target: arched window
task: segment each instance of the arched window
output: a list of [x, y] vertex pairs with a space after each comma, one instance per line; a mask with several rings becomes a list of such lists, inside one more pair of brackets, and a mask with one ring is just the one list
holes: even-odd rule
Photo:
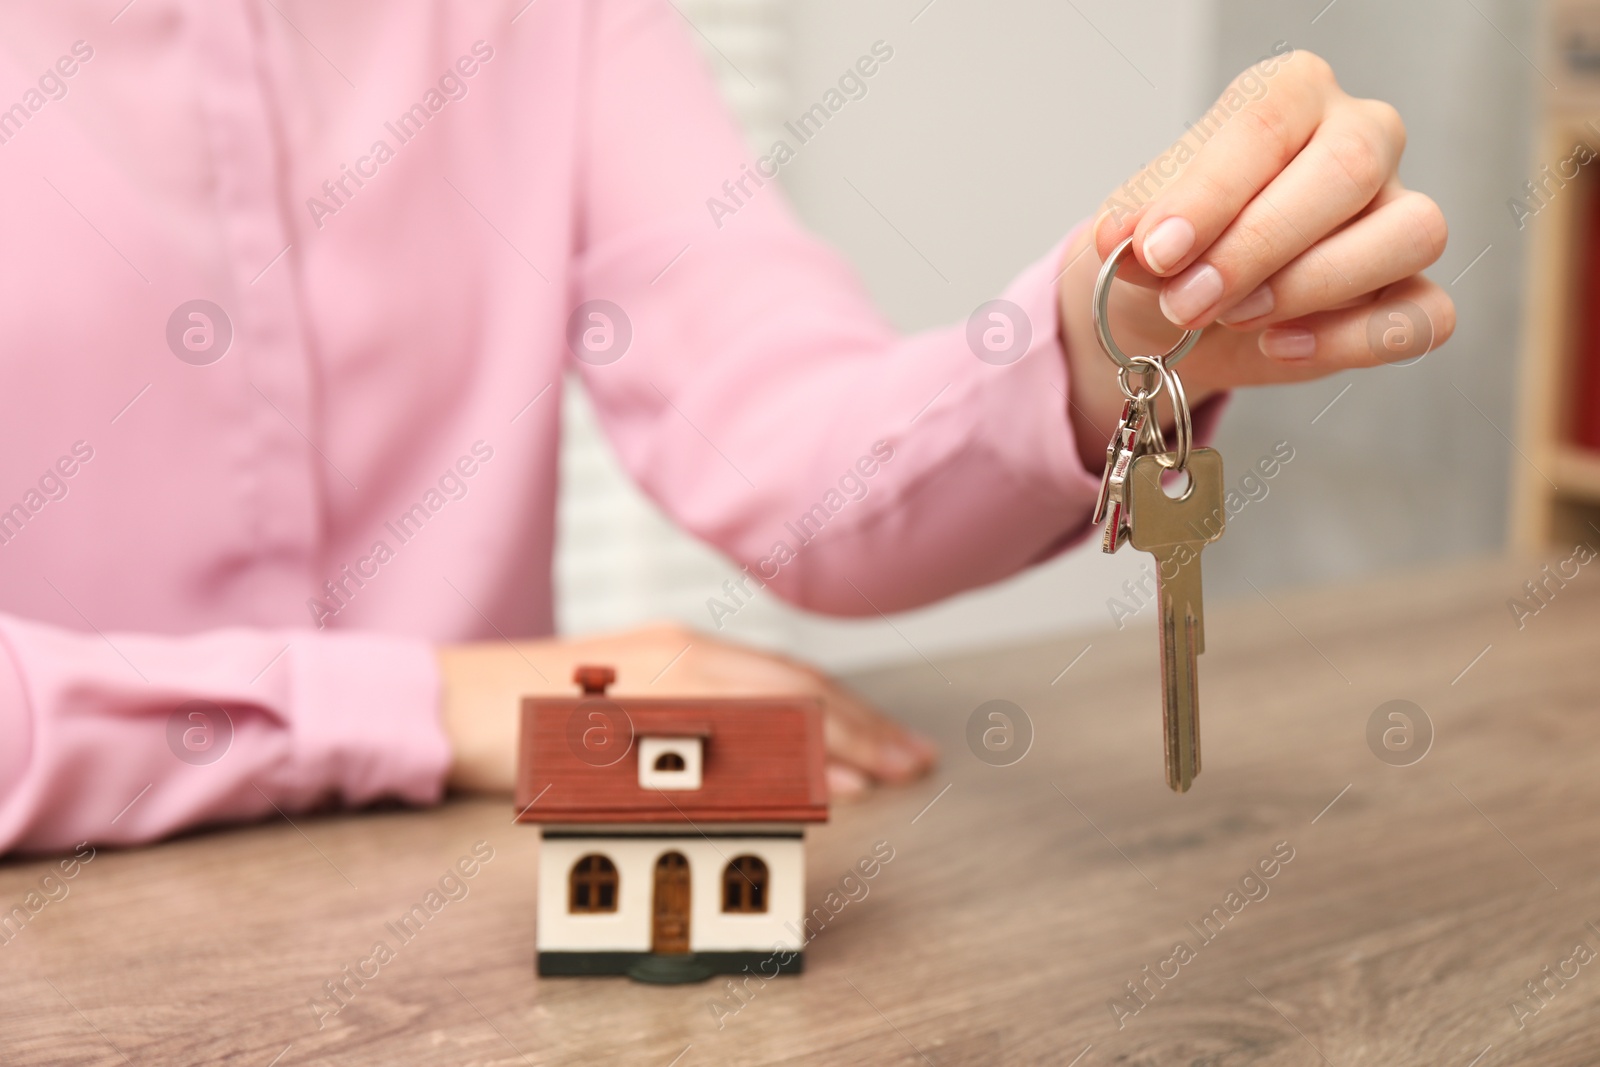
[[686, 766], [684, 758], [679, 753], [670, 751], [662, 754], [657, 758], [654, 764], [654, 771], [683, 771]]
[[597, 854], [590, 854], [582, 857], [574, 864], [570, 876], [569, 911], [574, 913], [616, 912], [619, 877], [614, 864], [607, 857]]
[[766, 864], [759, 858], [749, 855], [735, 857], [725, 868], [724, 877], [723, 911], [737, 913], [763, 913], [767, 911], [767, 894], [768, 872]]

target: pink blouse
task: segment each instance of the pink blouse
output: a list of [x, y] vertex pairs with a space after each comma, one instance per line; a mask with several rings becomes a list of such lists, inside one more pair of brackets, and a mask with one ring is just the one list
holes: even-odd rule
[[1017, 310], [906, 338], [889, 328], [844, 260], [798, 227], [768, 165], [749, 160], [676, 11], [664, 0], [271, 0], [65, 0], [11, 8], [0, 63], [0, 353], [7, 387], [0, 391], [0, 851], [147, 841], [191, 825], [393, 797], [420, 804], [440, 797], [450, 754], [438, 720], [435, 642], [548, 635], [561, 373], [579, 372], [628, 471], [678, 521], [806, 608], [858, 616], [902, 609], [1001, 578], [1055, 552], [1084, 532], [1096, 483], [1074, 451], [1053, 292], [1060, 247], [1023, 272], [1005, 296]]

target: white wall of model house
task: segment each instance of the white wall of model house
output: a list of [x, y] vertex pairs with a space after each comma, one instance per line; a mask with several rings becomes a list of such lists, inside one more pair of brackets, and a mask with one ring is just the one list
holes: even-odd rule
[[[690, 883], [690, 952], [790, 950], [803, 948], [804, 844], [802, 837], [705, 837], [698, 834], [689, 836], [608, 837], [545, 837], [541, 843], [537, 925], [538, 950], [542, 952], [647, 952], [651, 950], [654, 878], [657, 860], [666, 853], [677, 851], [688, 860]], [[569, 911], [569, 878], [578, 859], [593, 854], [604, 855], [619, 872], [617, 911], [607, 913], [573, 913]], [[723, 913], [723, 875], [732, 858], [753, 854], [768, 866], [766, 913]]]
[[[844, 250], [890, 317], [906, 332], [963, 320], [1096, 206], [1112, 188], [1177, 137], [1210, 98], [1213, 0], [996, 0], [983, 4], [912, 0], [867, 4], [844, 0], [678, 0], [688, 36], [699, 42], [754, 147], [765, 153], [789, 119], [808, 109], [879, 39], [895, 49], [861, 99], [853, 101], [783, 169], [782, 180], [806, 224]], [[665, 618], [712, 629], [707, 602], [738, 569], [716, 552], [681, 534], [621, 473], [579, 388], [568, 384], [556, 579], [561, 632], [588, 633]], [[1005, 583], [885, 621], [836, 621], [800, 612], [764, 593], [727, 623], [718, 636], [788, 651], [835, 669], [999, 643], [1076, 626], [1109, 624], [1106, 602], [1140, 574], [1140, 553], [1105, 556], [1090, 545]]]

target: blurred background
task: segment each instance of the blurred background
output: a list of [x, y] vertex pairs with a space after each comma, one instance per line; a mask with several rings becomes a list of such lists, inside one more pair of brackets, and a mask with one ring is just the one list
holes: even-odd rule
[[[1284, 41], [1328, 58], [1349, 93], [1387, 99], [1402, 111], [1411, 135], [1401, 177], [1438, 200], [1451, 224], [1450, 248], [1430, 275], [1454, 295], [1461, 316], [1454, 340], [1420, 362], [1235, 396], [1218, 441], [1234, 481], [1248, 465], [1286, 441], [1295, 457], [1206, 553], [1207, 598], [1253, 597], [1283, 586], [1343, 579], [1502, 551], [1508, 542], [1513, 479], [1549, 479], [1543, 452], [1519, 439], [1517, 354], [1529, 236], [1507, 204], [1549, 159], [1536, 158], [1535, 131], [1542, 101], [1560, 75], [1541, 36], [1538, 5], [1518, 0], [1108, 0], [675, 0], [754, 144], [765, 152], [783, 121], [806, 109], [879, 39], [894, 47], [894, 58], [781, 176], [802, 219], [851, 258], [890, 317], [906, 332], [963, 320], [1198, 118], [1233, 76]], [[676, 532], [621, 474], [577, 386], [569, 381], [557, 579], [561, 630], [577, 634], [667, 617], [710, 630], [707, 601], [737, 569], [723, 557]], [[719, 636], [787, 650], [835, 669], [971, 648], [1052, 632], [1116, 625], [1108, 603], [1149, 559], [1129, 549], [1108, 558], [1093, 543], [1008, 582], [885, 622], [831, 620], [793, 610], [768, 594], [727, 622]]]

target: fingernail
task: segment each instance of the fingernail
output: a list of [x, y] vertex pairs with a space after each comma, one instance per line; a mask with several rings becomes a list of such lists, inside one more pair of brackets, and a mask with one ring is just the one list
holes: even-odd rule
[[1106, 220], [1111, 215], [1111, 210], [1107, 208], [1101, 211], [1096, 217], [1089, 232], [1097, 237]]
[[1314, 333], [1306, 329], [1289, 328], [1287, 329], [1270, 329], [1263, 332], [1259, 342], [1260, 349], [1267, 357], [1288, 361], [1297, 361], [1309, 359], [1316, 353], [1316, 339]]
[[1207, 263], [1192, 267], [1162, 289], [1159, 302], [1164, 315], [1174, 324], [1182, 326], [1198, 318], [1222, 298], [1224, 286], [1222, 275]]
[[900, 778], [910, 775], [918, 765], [919, 759], [913, 752], [897, 745], [890, 745], [883, 750], [880, 759], [886, 778]]
[[1217, 321], [1225, 325], [1251, 320], [1271, 313], [1275, 306], [1275, 298], [1270, 286], [1262, 285], [1224, 315], [1219, 316]]
[[1148, 233], [1143, 244], [1144, 260], [1157, 274], [1164, 274], [1182, 260], [1192, 248], [1196, 239], [1195, 227], [1185, 218], [1174, 216], [1163, 221]]
[[836, 797], [854, 797], [865, 793], [868, 787], [868, 781], [865, 776], [853, 768], [841, 764], [831, 763], [826, 766], [826, 779], [830, 794]]

